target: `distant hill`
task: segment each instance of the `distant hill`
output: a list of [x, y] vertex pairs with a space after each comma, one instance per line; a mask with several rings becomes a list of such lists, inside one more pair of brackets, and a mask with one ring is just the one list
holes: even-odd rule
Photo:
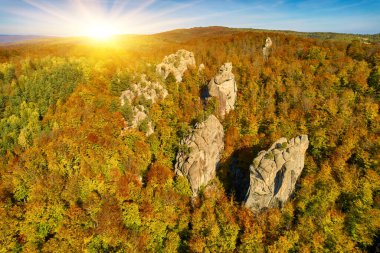
[[194, 38], [207, 37], [211, 37], [232, 34], [240, 32], [241, 32], [241, 29], [224, 27], [218, 26], [212, 26], [208, 27], [197, 27], [186, 29], [178, 29], [164, 32], [151, 35], [152, 36], [163, 39], [175, 42], [182, 42], [190, 40]]
[[244, 31], [271, 32], [290, 34], [308, 38], [315, 38], [325, 40], [330, 40], [350, 42], [355, 39], [359, 40], [363, 42], [374, 43], [380, 43], [380, 33], [376, 34], [347, 34], [343, 33], [321, 32], [301, 32], [286, 30], [269, 30], [249, 28], [233, 28], [217, 26], [212, 26], [210, 27], [197, 27], [186, 29], [178, 29], [170, 31], [159, 33], [153, 35], [163, 39], [175, 42], [182, 42], [190, 40], [194, 38], [219, 36], [224, 35], [233, 34]]
[[349, 34], [343, 33], [321, 32], [303, 32], [283, 31], [286, 33], [292, 33], [297, 35], [306, 37], [311, 38], [315, 38], [325, 40], [330, 40], [341, 41], [350, 42], [353, 40], [359, 40], [366, 43], [379, 43], [380, 41], [380, 33], [374, 34]]
[[[234, 35], [238, 33], [245, 32], [281, 33], [285, 34], [298, 36], [306, 38], [312, 38], [324, 40], [329, 40], [349, 42], [353, 40], [359, 40], [364, 43], [380, 43], [380, 33], [374, 34], [349, 34], [325, 32], [301, 32], [286, 30], [271, 30], [248, 28], [233, 28], [218, 26], [211, 26], [207, 27], [197, 27], [185, 29], [178, 29], [154, 34], [148, 35], [129, 35], [127, 34], [114, 36], [120, 40], [126, 39], [129, 41], [143, 38], [164, 41], [170, 43], [174, 42], [179, 43], [187, 42], [194, 39], [219, 37], [229, 35]], [[34, 43], [49, 42], [64, 42], [68, 43], [79, 42], [83, 39], [80, 37], [57, 37], [49, 36], [27, 35], [0, 35], [0, 44], [10, 44], [28, 42], [30, 41]]]
[[0, 43], [12, 43], [24, 41], [38, 39], [44, 38], [48, 38], [48, 36], [29, 35], [28, 35], [0, 35]]

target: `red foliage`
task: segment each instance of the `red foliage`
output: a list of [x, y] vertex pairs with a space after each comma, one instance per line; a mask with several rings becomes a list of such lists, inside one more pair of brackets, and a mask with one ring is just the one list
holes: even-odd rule
[[147, 174], [147, 179], [148, 183], [153, 182], [157, 182], [155, 183], [161, 184], [165, 183], [168, 179], [173, 177], [173, 173], [171, 169], [168, 167], [164, 165], [159, 163], [160, 162], [154, 162], [156, 163], [152, 164]]
[[95, 133], [91, 133], [87, 135], [87, 139], [92, 143], [97, 143], [98, 142], [98, 138], [97, 135], [93, 134]]

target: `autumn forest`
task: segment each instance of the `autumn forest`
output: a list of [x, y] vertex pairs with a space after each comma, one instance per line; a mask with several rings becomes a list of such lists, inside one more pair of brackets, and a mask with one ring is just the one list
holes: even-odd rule
[[[245, 30], [210, 27], [179, 30], [152, 35], [121, 35], [108, 42], [99, 42], [81, 38], [54, 38], [0, 46], [0, 252], [375, 252], [380, 242], [380, 43], [359, 38], [340, 39], [312, 38], [299, 34], [260, 30]], [[250, 178], [250, 166], [261, 150], [268, 150], [274, 142], [282, 137], [290, 139], [299, 135], [307, 135], [309, 142], [302, 172], [288, 201], [282, 207], [273, 207], [255, 212], [244, 205]], [[194, 196], [188, 180], [175, 171], [177, 154], [189, 152], [180, 142], [211, 115], [216, 115], [222, 126], [224, 147], [214, 178]], [[237, 89], [236, 102], [233, 108], [223, 116], [219, 116], [220, 100], [204, 96], [210, 81], [224, 63], [231, 63]], [[170, 73], [165, 79], [157, 73], [156, 67], [166, 56], [176, 53], [180, 48], [193, 53], [196, 65], [186, 69], [180, 82]], [[154, 101], [140, 97], [134, 98], [133, 103], [120, 103], [120, 95], [143, 81], [147, 83], [161, 83], [155, 90], [166, 89], [167, 95]], [[144, 108], [145, 118], [132, 128], [134, 108]], [[263, 48], [269, 36], [272, 44], [269, 56], [263, 58]]]

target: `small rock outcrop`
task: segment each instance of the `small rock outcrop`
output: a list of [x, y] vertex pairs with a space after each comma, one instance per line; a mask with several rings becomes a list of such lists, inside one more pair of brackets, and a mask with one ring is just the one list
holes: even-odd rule
[[202, 63], [201, 63], [198, 68], [198, 72], [200, 72], [204, 71], [205, 67], [206, 66]]
[[[148, 117], [147, 112], [145, 107], [141, 105], [138, 105], [133, 107], [133, 117], [131, 121], [131, 123], [129, 127], [138, 129], [142, 123], [146, 120], [148, 119]], [[148, 136], [154, 133], [154, 130], [151, 121], [148, 120], [146, 123], [146, 127], [145, 132], [146, 130], [146, 135]]]
[[172, 73], [175, 78], [177, 82], [181, 82], [184, 73], [188, 68], [190, 66], [195, 66], [196, 64], [195, 60], [194, 55], [193, 53], [183, 49], [180, 50], [179, 50], [174, 54], [172, 54], [168, 56], [166, 56], [162, 62], [156, 66], [156, 72], [160, 75], [165, 79], [167, 78], [170, 73]]
[[267, 61], [271, 52], [272, 45], [272, 41], [269, 36], [268, 38], [267, 36], [267, 38], [265, 42], [265, 46], [263, 48], [263, 56], [265, 61]]
[[232, 63], [226, 63], [221, 66], [217, 75], [209, 82], [208, 86], [209, 96], [216, 97], [219, 101], [219, 113], [223, 118], [229, 111], [234, 109], [235, 104], [237, 95], [237, 87], [234, 75], [232, 72]]
[[287, 201], [294, 189], [296, 182], [304, 167], [305, 154], [309, 144], [309, 141], [307, 135], [302, 135], [287, 141], [287, 138], [281, 138], [274, 143], [268, 151], [261, 151], [255, 159], [250, 167], [250, 186], [246, 198], [245, 205], [253, 211], [258, 211], [264, 208], [277, 206], [280, 207]]
[[145, 75], [141, 75], [141, 81], [132, 85], [131, 86], [128, 90], [123, 91], [120, 97], [120, 101], [122, 106], [127, 102], [131, 105], [135, 99], [139, 97], [144, 97], [145, 100], [149, 100], [153, 103], [154, 103], [159, 99], [164, 99], [168, 95], [168, 91], [160, 84], [157, 82], [152, 82], [147, 80]]
[[217, 118], [213, 115], [210, 115], [206, 121], [196, 125], [193, 133], [188, 137], [181, 141], [180, 150], [178, 153], [176, 158], [175, 171], [177, 175], [184, 176], [188, 179], [194, 196], [198, 194], [200, 187], [205, 185], [216, 176], [216, 169], [222, 152], [224, 148], [224, 132], [223, 127]]
[[138, 104], [139, 100], [143, 99], [152, 103], [156, 103], [158, 99], [165, 99], [168, 94], [168, 92], [162, 85], [157, 82], [152, 82], [147, 80], [145, 75], [141, 75], [141, 81], [132, 85], [129, 89], [122, 92], [120, 99], [121, 106], [128, 105], [131, 109], [130, 117], [126, 123], [126, 128], [140, 128], [142, 124], [145, 124], [144, 129], [147, 136], [151, 135], [154, 131], [152, 123], [148, 118], [148, 112], [144, 105]]

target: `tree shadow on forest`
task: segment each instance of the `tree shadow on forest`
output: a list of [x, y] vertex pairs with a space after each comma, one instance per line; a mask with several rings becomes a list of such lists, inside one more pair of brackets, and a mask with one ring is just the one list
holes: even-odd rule
[[229, 197], [233, 197], [234, 201], [242, 203], [241, 202], [245, 201], [246, 195], [248, 191], [250, 182], [250, 170], [249, 168], [257, 154], [263, 149], [261, 145], [254, 145], [256, 146], [242, 148], [234, 151], [231, 156], [224, 161], [219, 164], [219, 168], [217, 171], [217, 175], [223, 186], [226, 193]]

